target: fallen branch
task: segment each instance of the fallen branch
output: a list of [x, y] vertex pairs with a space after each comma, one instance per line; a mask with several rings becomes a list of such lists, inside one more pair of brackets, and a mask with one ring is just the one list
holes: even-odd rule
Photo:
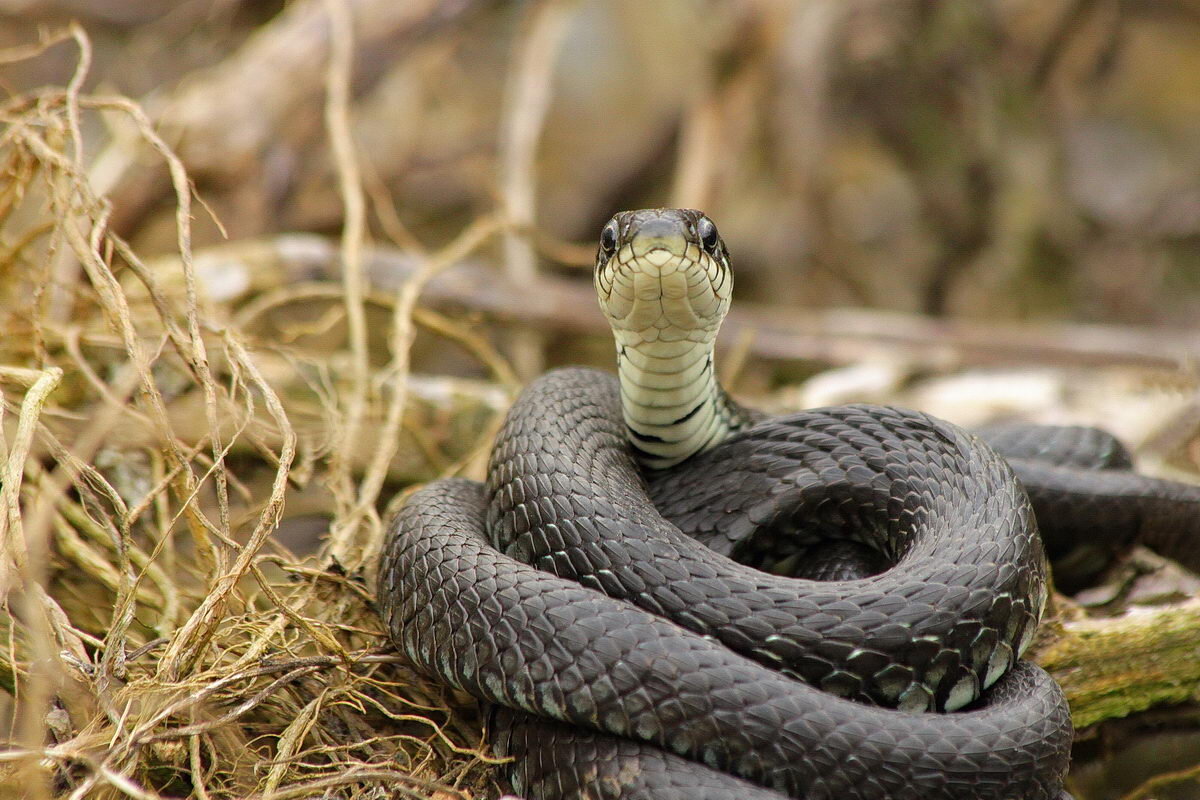
[[1200, 700], [1200, 598], [1183, 604], [1134, 612], [1118, 618], [1081, 620], [1063, 623], [1061, 631], [1051, 631], [1046, 644], [1037, 654], [1035, 660], [1051, 673], [1063, 688], [1071, 707], [1073, 724], [1078, 729], [1109, 719], [1120, 718], [1153, 706]]
[[[972, 366], [1128, 366], [1174, 371], [1195, 371], [1200, 350], [1200, 332], [1110, 325], [1004, 323], [939, 320], [912, 314], [871, 310], [811, 309], [784, 310], [738, 302], [726, 320], [722, 341], [727, 345], [749, 339], [749, 354], [767, 360], [807, 360], [838, 366], [888, 358], [916, 367], [948, 370]], [[486, 264], [465, 260], [428, 283], [422, 301], [434, 307], [455, 306], [489, 314], [498, 319], [572, 334], [608, 335], [608, 326], [597, 309], [592, 286], [584, 281], [543, 273], [533, 294]], [[322, 236], [289, 233], [268, 239], [245, 240], [214, 247], [196, 255], [196, 268], [214, 302], [236, 302], [273, 287], [304, 281], [335, 281], [341, 278], [337, 245]], [[363, 251], [367, 279], [377, 291], [395, 291], [416, 273], [420, 259], [400, 250], [380, 247]]]
[[[472, 459], [480, 437], [510, 404], [510, 395], [495, 383], [436, 375], [408, 375], [405, 390], [409, 397], [395, 454], [380, 477], [391, 483], [410, 483], [431, 480], [453, 463]], [[284, 442], [279, 428], [264, 409], [256, 409], [253, 417], [243, 421], [230, 417], [222, 419], [218, 435], [230, 440], [243, 423], [242, 435], [230, 441], [229, 452], [234, 455], [263, 457], [263, 452], [278, 451]], [[311, 391], [311, 387], [298, 381], [279, 386], [279, 393], [288, 399], [288, 418], [303, 446], [312, 449], [332, 438], [327, 415], [309, 400], [299, 399]], [[206, 446], [211, 432], [204, 418], [203, 397], [194, 391], [171, 401], [166, 412], [177, 438], [191, 446]], [[347, 465], [352, 474], [360, 477], [369, 469], [379, 429], [386, 423], [382, 413], [368, 413]], [[115, 423], [109, 435], [130, 450], [156, 447], [158, 440], [156, 433], [132, 417]], [[88, 418], [65, 418], [45, 421], [47, 426], [61, 441], [71, 441], [89, 427]], [[34, 443], [33, 456], [44, 457], [48, 450], [43, 444]], [[259, 353], [260, 361], [269, 358]]]

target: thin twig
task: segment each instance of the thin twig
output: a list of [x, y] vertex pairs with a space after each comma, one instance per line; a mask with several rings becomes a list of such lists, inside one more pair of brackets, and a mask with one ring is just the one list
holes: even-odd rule
[[428, 259], [401, 289], [393, 311], [390, 344], [393, 359], [386, 371], [386, 380], [392, 388], [392, 395], [378, 439], [379, 445], [375, 448], [361, 481], [358, 494], [358, 503], [348, 522], [331, 531], [328, 552], [345, 567], [356, 567], [376, 554], [381, 544], [382, 529], [376, 525], [371, 539], [360, 548], [354, 548], [349, 533], [356, 520], [367, 514], [374, 514], [375, 505], [398, 446], [398, 436], [408, 395], [407, 383], [411, 345], [414, 334], [413, 313], [417, 301], [426, 285], [439, 273], [467, 257], [501, 229], [498, 221], [488, 216], [477, 220], [465, 230], [449, 245]]
[[[500, 130], [500, 190], [506, 219], [510, 226], [503, 235], [505, 272], [511, 281], [532, 293], [537, 277], [536, 250], [525, 231], [533, 229], [536, 222], [536, 152], [550, 100], [554, 65], [574, 8], [574, 0], [540, 0], [530, 6], [522, 34], [515, 45], [515, 63], [508, 77]], [[527, 382], [542, 370], [541, 337], [532, 330], [517, 330], [512, 336], [512, 359], [518, 375]]]
[[349, 96], [354, 43], [353, 19], [349, 8], [340, 0], [324, 0], [330, 23], [330, 53], [326, 76], [325, 123], [332, 149], [345, 213], [341, 239], [342, 280], [344, 289], [351, 363], [352, 386], [343, 418], [340, 443], [334, 452], [341, 496], [349, 498], [353, 492], [349, 467], [350, 455], [357, 446], [368, 403], [369, 381], [369, 362], [364, 304], [365, 284], [361, 255], [362, 243], [365, 232], [365, 208], [361, 176], [350, 126]]

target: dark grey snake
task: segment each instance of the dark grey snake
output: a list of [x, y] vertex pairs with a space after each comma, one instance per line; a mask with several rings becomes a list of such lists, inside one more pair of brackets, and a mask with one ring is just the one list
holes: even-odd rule
[[[846, 406], [765, 419], [734, 404], [715, 381], [712, 344], [729, 302], [732, 279], [725, 247], [708, 217], [690, 209], [619, 213], [602, 231], [595, 281], [616, 337], [619, 379], [588, 369], [557, 370], [532, 383], [512, 408], [494, 446], [486, 487], [466, 480], [438, 481], [413, 494], [390, 528], [379, 575], [379, 604], [395, 644], [421, 669], [494, 705], [500, 750], [515, 756], [511, 779], [516, 791], [531, 797], [755, 798], [770, 797], [981, 800], [1059, 798], [1073, 735], [1065, 700], [1050, 676], [1019, 657], [1034, 635], [1047, 598], [1045, 556], [1027, 494], [1004, 459], [972, 434], [924, 414], [886, 407]], [[1115, 528], [1119, 546], [1141, 535], [1200, 560], [1186, 540], [1200, 525], [1200, 492], [1131, 474], [1123, 449], [1097, 431], [1066, 429], [991, 432], [1027, 485], [1054, 549], [1085, 578], [1102, 558], [1090, 550], [1094, 525]], [[1080, 449], [1107, 455], [1099, 470], [1075, 470]]]

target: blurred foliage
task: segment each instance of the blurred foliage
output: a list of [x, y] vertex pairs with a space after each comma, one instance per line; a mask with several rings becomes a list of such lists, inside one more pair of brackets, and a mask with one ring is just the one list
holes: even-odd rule
[[[993, 0], [765, 0], [582, 1], [568, 4], [571, 20], [554, 70], [551, 104], [538, 151], [536, 225], [548, 235], [588, 243], [606, 216], [624, 207], [699, 204], [717, 220], [736, 258], [742, 295], [797, 306], [855, 305], [983, 317], [1046, 318], [1187, 325], [1200, 313], [1200, 7], [1194, 0]], [[90, 88], [141, 97], [179, 148], [205, 200], [233, 238], [284, 230], [336, 230], [342, 213], [321, 117], [322, 84], [300, 87], [277, 107], [185, 107], [228, 58], [285, 8], [277, 3], [222, 0], [0, 0], [0, 46], [28, 42], [39, 26], [79, 17], [96, 43]], [[354, 88], [354, 130], [376, 203], [394, 204], [394, 218], [425, 243], [445, 242], [464, 222], [496, 206], [499, 124], [509, 67], [528, 4], [458, 1], [445, 3], [415, 30], [361, 32]], [[173, 209], [164, 181], [153, 192], [123, 181], [113, 223], [147, 254], [173, 247]], [[5, 71], [6, 91], [68, 79], [76, 54], [61, 47]], [[197, 245], [221, 238], [216, 226], [200, 215]], [[396, 233], [376, 216], [371, 225], [380, 240]], [[290, 80], [267, 71], [259, 75], [265, 84]], [[120, 131], [94, 131], [97, 145]]]

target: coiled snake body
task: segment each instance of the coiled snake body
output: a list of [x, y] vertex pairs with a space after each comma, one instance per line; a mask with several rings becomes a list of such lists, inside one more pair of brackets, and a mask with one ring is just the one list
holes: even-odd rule
[[[764, 420], [732, 403], [713, 376], [712, 342], [729, 302], [729, 255], [710, 220], [694, 210], [656, 210], [619, 214], [602, 231], [595, 283], [617, 339], [619, 379], [585, 368], [555, 371], [534, 382], [514, 405], [494, 446], [486, 487], [464, 480], [439, 481], [414, 494], [392, 525], [379, 572], [379, 603], [395, 644], [421, 669], [498, 706], [499, 748], [515, 756], [513, 788], [531, 797], [753, 798], [789, 795], [810, 798], [1058, 798], [1073, 734], [1063, 695], [1047, 674], [1019, 657], [1033, 636], [1047, 598], [1043, 546], [1026, 493], [1006, 462], [972, 434], [921, 413], [882, 407], [846, 406]], [[1197, 523], [1196, 494], [1150, 482], [1111, 501], [1140, 509], [1125, 521], [1127, 539], [1151, 520], [1173, 531]], [[1054, 490], [1061, 463], [1014, 462], [1032, 478], [1039, 510], [1080, 497]], [[997, 435], [1009, 452], [1030, 456], [1056, 438]], [[1089, 514], [1104, 517], [1109, 500], [1089, 497]]]

